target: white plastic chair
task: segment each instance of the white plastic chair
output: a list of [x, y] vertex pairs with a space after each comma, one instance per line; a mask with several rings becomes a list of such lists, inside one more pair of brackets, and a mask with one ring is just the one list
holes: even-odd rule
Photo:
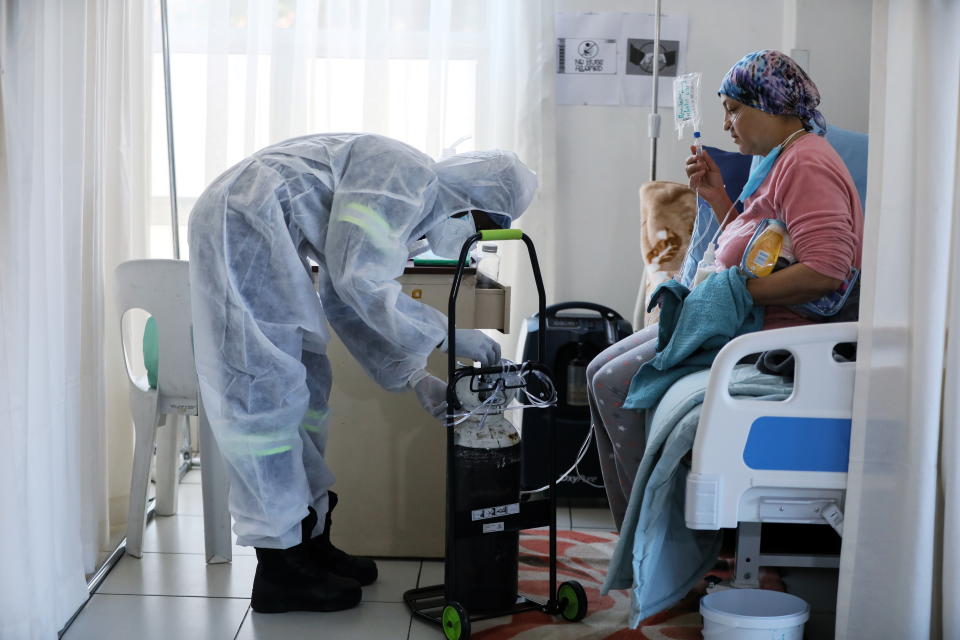
[[129, 381], [129, 402], [135, 428], [135, 443], [128, 515], [126, 553], [140, 558], [147, 511], [146, 503], [151, 461], [155, 442], [157, 446], [157, 514], [170, 515], [176, 512], [177, 488], [176, 468], [178, 424], [189, 415], [198, 415], [202, 466], [201, 470], [206, 558], [209, 563], [229, 562], [232, 558], [231, 523], [227, 502], [228, 480], [225, 463], [213, 437], [200, 398], [192, 345], [188, 262], [175, 260], [134, 260], [120, 264], [116, 269], [116, 298], [122, 326], [124, 313], [132, 309], [142, 309], [155, 318], [159, 345], [159, 358], [156, 388], [150, 388], [146, 376], [134, 377], [131, 357], [140, 357], [140, 349], [130, 353], [124, 344], [124, 358]]

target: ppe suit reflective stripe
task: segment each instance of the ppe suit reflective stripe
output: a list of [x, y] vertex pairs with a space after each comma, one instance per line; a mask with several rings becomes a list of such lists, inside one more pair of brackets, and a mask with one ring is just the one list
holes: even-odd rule
[[340, 217], [340, 221], [356, 225], [378, 246], [382, 248], [389, 248], [396, 244], [396, 237], [385, 218], [369, 207], [353, 201], [346, 208], [357, 215], [347, 214]]
[[292, 450], [292, 446], [286, 445], [271, 449], [259, 451], [254, 451], [252, 455], [261, 456], [268, 456], [286, 452]]
[[[271, 434], [243, 434], [224, 437], [219, 441], [221, 449], [225, 451], [244, 453], [261, 456], [274, 454], [292, 450], [292, 445], [276, 444], [277, 437]], [[310, 430], [318, 430], [319, 426], [310, 425]], [[301, 424], [305, 429], [307, 424]]]
[[300, 426], [308, 431], [319, 432], [326, 428], [327, 424], [326, 424], [329, 413], [328, 411], [307, 410], [304, 421], [303, 421]]

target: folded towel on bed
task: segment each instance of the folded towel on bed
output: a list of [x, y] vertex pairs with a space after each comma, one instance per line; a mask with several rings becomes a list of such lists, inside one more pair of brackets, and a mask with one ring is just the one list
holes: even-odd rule
[[713, 274], [691, 291], [677, 281], [671, 280], [660, 285], [654, 293], [651, 305], [661, 303], [661, 309], [657, 352], [653, 359], [642, 365], [633, 377], [624, 407], [630, 409], [647, 409], [654, 406], [673, 383], [681, 377], [709, 367], [722, 347], [734, 337], [761, 329], [763, 322], [763, 307], [755, 307], [745, 284], [745, 278], [735, 266]]
[[[605, 594], [611, 589], [632, 588], [631, 627], [635, 628], [640, 621], [678, 602], [711, 567], [716, 561], [720, 546], [720, 531], [699, 531], [686, 528], [684, 511], [686, 480], [690, 467], [682, 459], [692, 449], [710, 370], [704, 370], [682, 378], [667, 391], [656, 410], [648, 412], [646, 446], [634, 483], [617, 545], [601, 593]], [[759, 373], [752, 365], [740, 365], [732, 371], [730, 393], [735, 397], [757, 397], [770, 400], [782, 400], [790, 395], [792, 386], [782, 378]]]

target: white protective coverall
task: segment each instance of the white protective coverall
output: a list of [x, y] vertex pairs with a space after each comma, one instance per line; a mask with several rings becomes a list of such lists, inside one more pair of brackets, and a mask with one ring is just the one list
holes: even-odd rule
[[[284, 549], [301, 542], [301, 523], [310, 505], [320, 514], [327, 513], [327, 490], [335, 479], [324, 460], [331, 372], [326, 350], [329, 323], [366, 372], [385, 389], [402, 390], [446, 335], [446, 315], [403, 294], [396, 278], [403, 273], [410, 247], [425, 235], [436, 253], [449, 256], [475, 231], [471, 215], [452, 220], [455, 213], [481, 209], [506, 227], [529, 206], [537, 179], [510, 151], [464, 153], [439, 162], [405, 144], [382, 136], [363, 134], [319, 134], [292, 139], [263, 149], [226, 171], [207, 188], [194, 207], [189, 223], [190, 273], [196, 362], [202, 399], [216, 440], [227, 462], [231, 479], [230, 504], [239, 545]], [[307, 257], [319, 264], [319, 297], [310, 279]], [[321, 515], [314, 535], [321, 534], [324, 520]]]

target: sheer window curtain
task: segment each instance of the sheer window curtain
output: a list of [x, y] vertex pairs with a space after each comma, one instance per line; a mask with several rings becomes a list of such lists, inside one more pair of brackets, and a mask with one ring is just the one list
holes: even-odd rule
[[[221, 0], [169, 0], [170, 30], [178, 201], [183, 244], [190, 209], [204, 188], [229, 166], [270, 143], [309, 133], [355, 131], [377, 133], [397, 138], [437, 158], [462, 137], [457, 151], [496, 147], [514, 150], [541, 178], [540, 195], [520, 226], [530, 228], [546, 267], [552, 264], [552, 240], [549, 222], [553, 190], [552, 47], [542, 38], [552, 36], [553, 0]], [[169, 257], [171, 251], [164, 132], [158, 118], [152, 128], [151, 217], [150, 251], [155, 257]], [[154, 112], [162, 110], [159, 35], [154, 33]]]
[[[145, 129], [142, 44], [144, 12], [134, 5], [101, 0], [74, 2], [12, 0], [0, 4], [0, 330], [0, 435], [5, 455], [0, 473], [0, 638], [53, 638], [87, 597], [86, 576], [94, 571], [110, 546], [108, 499], [113, 475], [126, 476], [116, 482], [127, 492], [131, 434], [122, 377], [110, 278], [114, 263], [145, 250], [145, 226], [134, 221], [143, 215]], [[108, 471], [110, 459], [126, 461], [117, 474]], [[108, 421], [121, 435], [108, 446]]]
[[937, 1], [878, 0], [874, 5], [871, 93], [870, 170], [865, 234], [864, 285], [860, 321], [860, 343], [837, 616], [837, 639], [899, 638], [960, 638], [960, 514], [958, 394], [960, 387], [960, 219], [960, 76], [960, 4]]
[[[514, 150], [538, 175], [540, 185], [535, 200], [517, 224], [534, 240], [543, 277], [548, 305], [555, 302], [557, 261], [556, 248], [556, 132], [554, 78], [556, 68], [554, 20], [555, 6], [552, 0], [537, 2], [507, 2], [488, 3], [487, 57], [479, 85], [478, 138], [481, 147], [501, 147]], [[505, 357], [520, 360], [520, 354], [513, 355], [516, 340], [523, 327], [523, 320], [537, 311], [537, 294], [525, 247], [519, 243], [504, 243], [501, 280], [512, 286], [511, 333], [502, 339]], [[504, 46], [505, 41], [515, 43], [512, 48]]]

